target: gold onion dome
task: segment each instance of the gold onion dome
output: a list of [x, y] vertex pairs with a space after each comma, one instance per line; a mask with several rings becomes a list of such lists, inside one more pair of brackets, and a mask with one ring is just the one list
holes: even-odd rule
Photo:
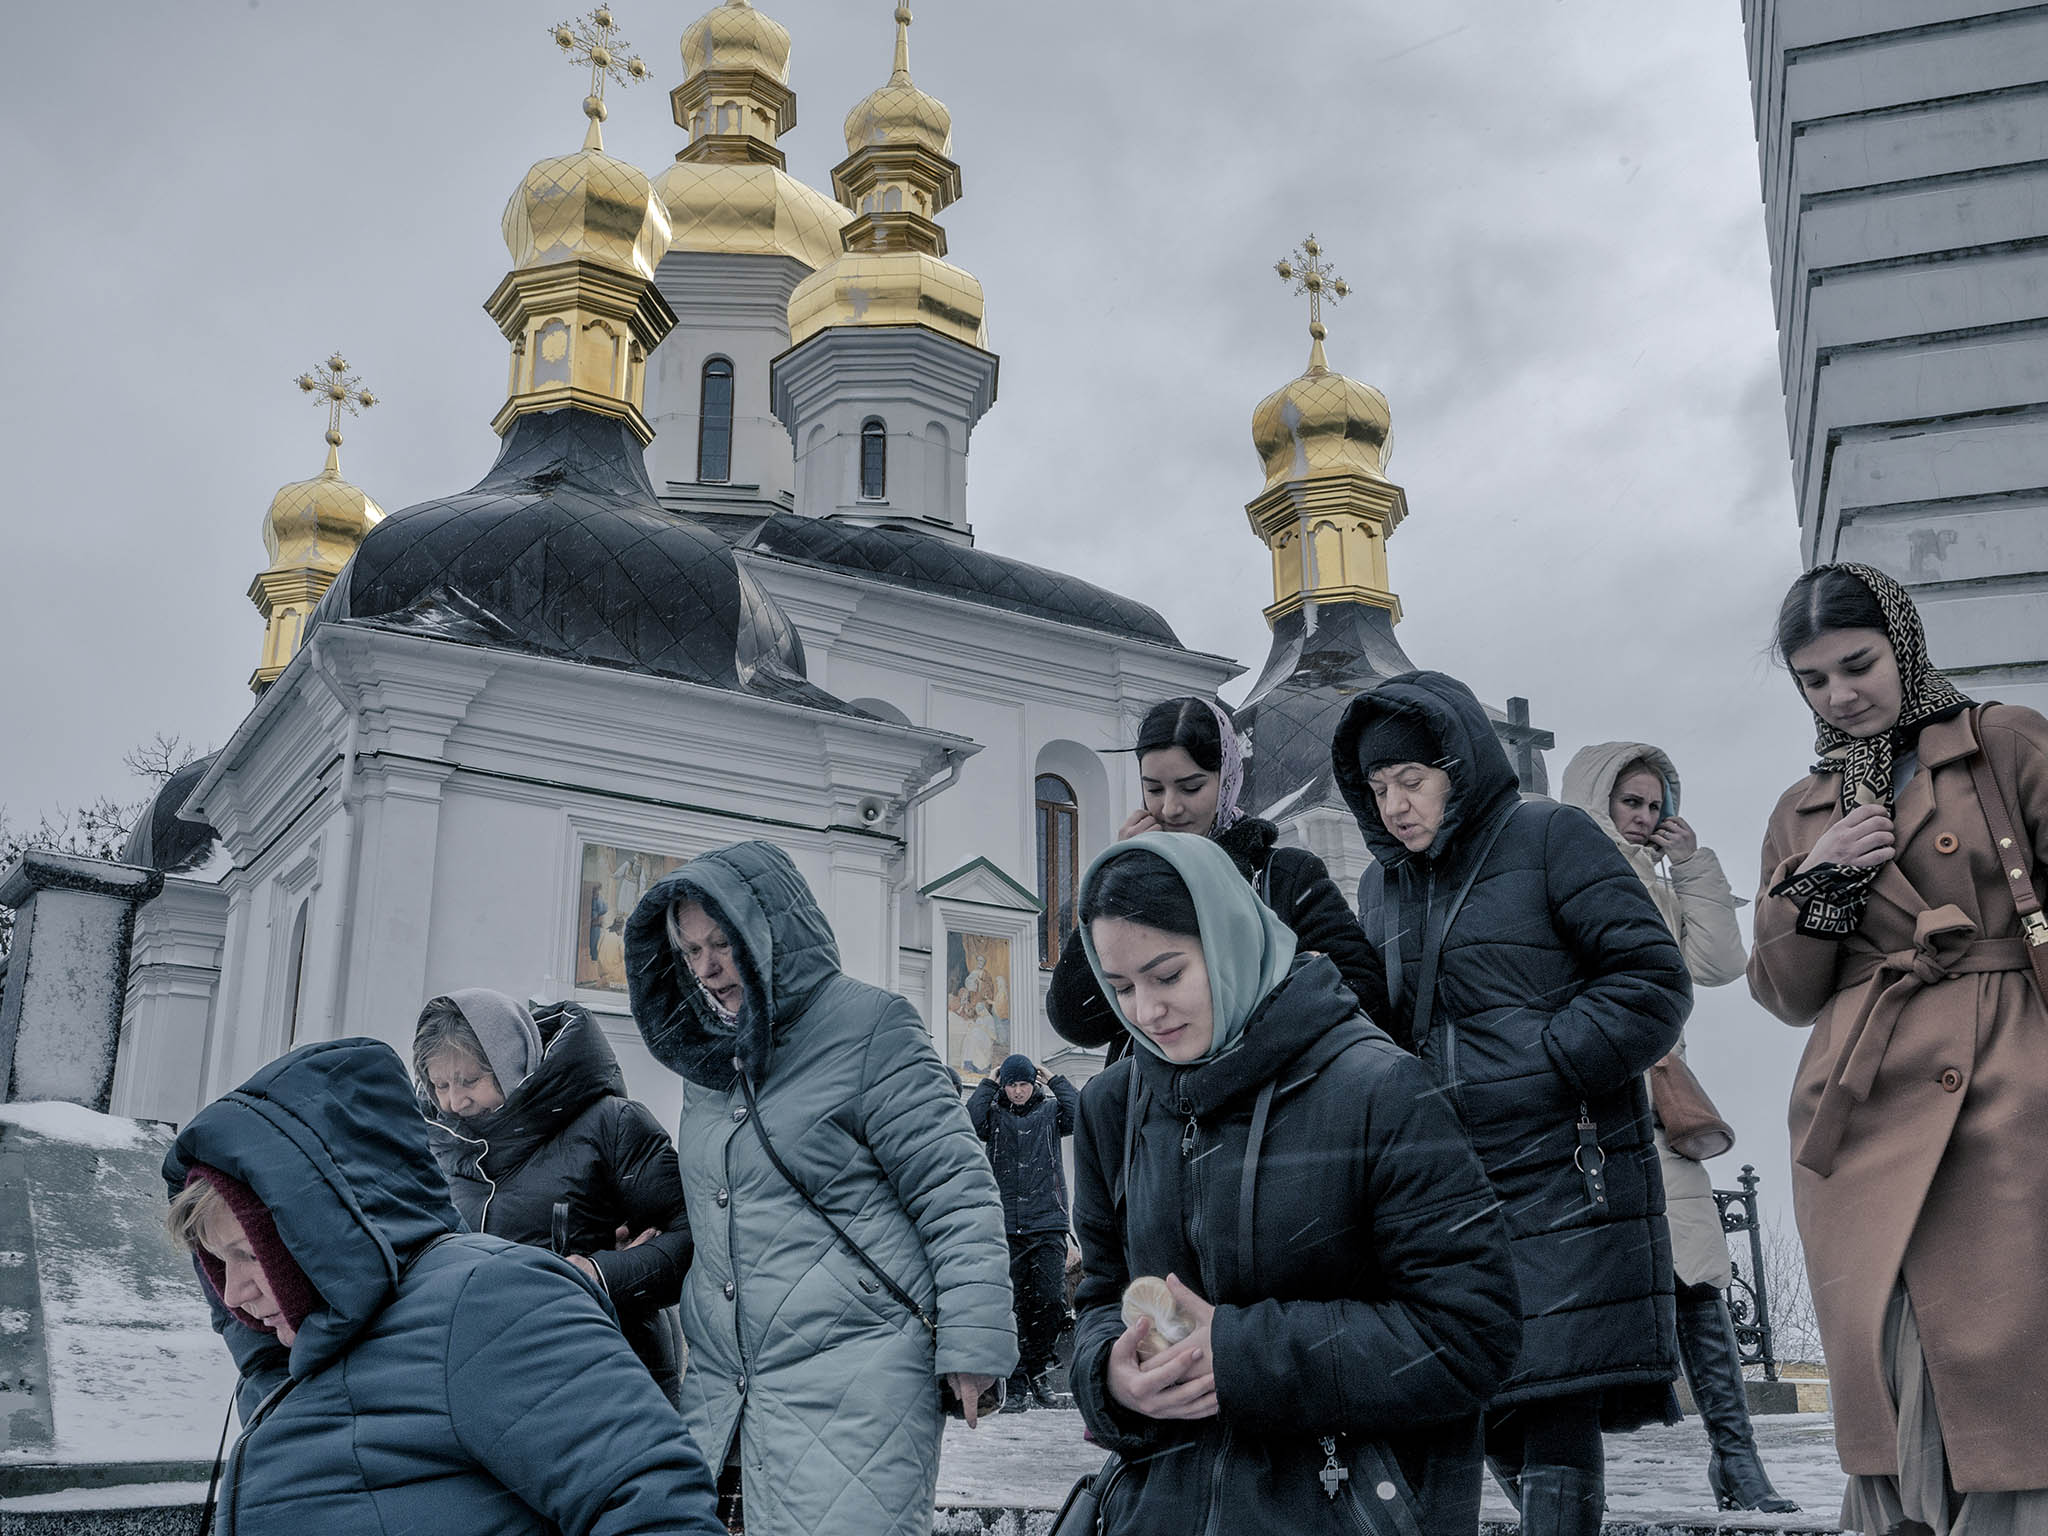
[[1382, 479], [1391, 454], [1391, 415], [1386, 396], [1376, 388], [1329, 370], [1320, 337], [1314, 341], [1307, 371], [1260, 402], [1252, 415], [1252, 439], [1264, 462], [1268, 489], [1292, 480], [1347, 473]]
[[691, 134], [691, 142], [653, 183], [671, 223], [670, 248], [679, 251], [792, 257], [814, 271], [831, 263], [841, 251], [839, 231], [854, 215], [835, 200], [788, 175], [775, 140], [795, 124], [795, 95], [787, 86], [790, 52], [789, 32], [744, 0], [727, 0], [690, 25], [680, 43], [686, 78], [671, 94], [676, 123]]
[[912, 17], [907, 5], [898, 5], [895, 15], [898, 31], [895, 65], [890, 80], [854, 106], [845, 120], [844, 133], [849, 155], [869, 146], [916, 145], [943, 157], [952, 156], [951, 115], [945, 105], [916, 87], [911, 78], [908, 63], [908, 30]]
[[339, 465], [340, 415], [374, 407], [378, 398], [362, 386], [338, 352], [294, 381], [299, 390], [329, 411], [326, 465], [318, 477], [281, 486], [271, 501], [262, 530], [269, 565], [253, 579], [248, 595], [267, 623], [261, 663], [249, 682], [259, 693], [281, 674], [302, 640], [307, 617], [366, 536], [386, 515], [371, 497], [341, 476]]
[[791, 41], [788, 30], [753, 7], [748, 0], [727, 0], [691, 24], [681, 35], [681, 54], [686, 78], [710, 70], [759, 70], [785, 85], [788, 81]]
[[636, 167], [603, 153], [600, 127], [603, 103], [597, 102], [584, 148], [572, 154], [540, 160], [527, 172], [505, 208], [501, 227], [515, 269], [523, 270], [581, 258], [651, 279], [658, 261], [668, 247], [671, 233], [667, 210], [649, 178]]
[[845, 122], [849, 157], [833, 170], [834, 188], [841, 202], [856, 212], [839, 237], [845, 253], [803, 282], [791, 296], [789, 312], [792, 346], [828, 329], [852, 326], [921, 326], [987, 351], [984, 290], [973, 275], [944, 261], [948, 243], [935, 217], [963, 194], [960, 168], [951, 158], [951, 118], [944, 106], [912, 85], [908, 63], [909, 8], [897, 6], [895, 66], [889, 83], [856, 106]]

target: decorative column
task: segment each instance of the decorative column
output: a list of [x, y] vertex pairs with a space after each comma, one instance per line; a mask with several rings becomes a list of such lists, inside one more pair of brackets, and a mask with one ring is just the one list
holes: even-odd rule
[[6, 1101], [68, 1101], [105, 1113], [110, 1101], [136, 907], [159, 894], [165, 878], [160, 871], [53, 852], [28, 851], [0, 875], [0, 905], [16, 910], [13, 947], [0, 990], [0, 1064]]

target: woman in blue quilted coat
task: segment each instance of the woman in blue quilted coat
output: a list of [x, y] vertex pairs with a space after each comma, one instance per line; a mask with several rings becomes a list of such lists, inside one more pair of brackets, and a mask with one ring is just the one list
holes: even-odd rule
[[626, 1343], [600, 1287], [558, 1256], [463, 1229], [429, 1145], [405, 1064], [381, 1041], [346, 1039], [300, 1047], [197, 1113], [165, 1157], [172, 1235], [192, 1251], [224, 1339], [242, 1370], [237, 1400], [244, 1429], [222, 1472], [214, 1530], [222, 1536], [355, 1536], [364, 1531], [432, 1531], [438, 1536], [613, 1536], [718, 1532], [712, 1478], [674, 1411]]
[[941, 1435], [941, 1381], [975, 1412], [980, 1394], [1012, 1373], [1018, 1358], [1001, 1198], [986, 1157], [923, 1022], [905, 999], [844, 976], [828, 921], [790, 858], [770, 843], [752, 841], [702, 855], [643, 895], [626, 928], [632, 1009], [651, 1054], [686, 1080], [677, 1149], [695, 1252], [681, 1298], [688, 1362], [680, 1394], [684, 1418], [720, 1473], [725, 1509], [736, 1495], [752, 1536], [855, 1532], [863, 1536], [922, 1536], [930, 1531]]

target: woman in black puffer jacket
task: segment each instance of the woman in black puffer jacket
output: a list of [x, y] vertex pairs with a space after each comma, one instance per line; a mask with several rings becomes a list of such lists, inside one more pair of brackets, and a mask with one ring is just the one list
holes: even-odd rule
[[[1519, 1315], [1503, 1220], [1464, 1133], [1420, 1065], [1364, 1018], [1328, 957], [1297, 957], [1293, 934], [1253, 897], [1229, 860], [1207, 840], [1153, 833], [1113, 846], [1091, 866], [1081, 904], [1090, 957], [1136, 1050], [1085, 1086], [1077, 1151], [1076, 1225], [1084, 1255], [1072, 1383], [1089, 1430], [1124, 1461], [1096, 1483], [1105, 1532], [1116, 1536], [1182, 1536], [1194, 1532], [1471, 1536], [1479, 1516], [1479, 1412], [1515, 1357]], [[1149, 1323], [1126, 1324], [1119, 1303], [1131, 1278], [1166, 1277], [1193, 1333], [1144, 1362]]]
[[416, 1027], [414, 1068], [423, 1110], [434, 1130], [434, 1151], [469, 1229], [552, 1250], [596, 1280], [607, 1291], [627, 1340], [671, 1402], [676, 1399], [681, 1367], [680, 1335], [674, 1313], [693, 1248], [674, 1146], [646, 1107], [626, 1097], [623, 1074], [598, 1025], [582, 1007], [561, 1003], [534, 1014], [502, 993], [468, 988], [428, 1002]]
[[1601, 829], [1578, 808], [1520, 800], [1516, 776], [1479, 702], [1462, 683], [1436, 672], [1394, 677], [1350, 704], [1333, 740], [1334, 772], [1376, 860], [1360, 883], [1360, 925], [1383, 959], [1391, 1005], [1385, 1027], [1415, 1051], [1462, 1119], [1506, 1213], [1521, 1288], [1523, 1352], [1488, 1413], [1487, 1456], [1519, 1504], [1525, 1536], [1591, 1536], [1599, 1527], [1605, 1482], [1601, 1432], [1675, 1420], [1676, 1333], [1671, 1252], [1643, 1074], [1674, 1045], [1691, 1005], [1691, 982], [1678, 946], [1644, 886]]
[[[1118, 842], [1153, 830], [1201, 835], [1217, 841], [1266, 905], [1293, 931], [1302, 952], [1329, 954], [1347, 986], [1372, 1018], [1384, 1001], [1381, 974], [1371, 947], [1363, 941], [1353, 915], [1321, 859], [1306, 849], [1277, 847], [1274, 823], [1244, 814], [1238, 803], [1244, 782], [1244, 761], [1236, 729], [1220, 706], [1200, 697], [1184, 696], [1154, 704], [1142, 721], [1136, 749], [1144, 803], [1117, 832]], [[1049, 986], [1046, 1007], [1054, 1030], [1071, 1044], [1093, 1050], [1108, 1046], [1112, 1062], [1128, 1048], [1128, 1039], [1094, 979], [1077, 928], [1064, 946]]]

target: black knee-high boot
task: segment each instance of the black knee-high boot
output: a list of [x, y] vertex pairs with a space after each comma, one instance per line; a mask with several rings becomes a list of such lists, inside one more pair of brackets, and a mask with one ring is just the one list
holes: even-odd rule
[[1741, 1371], [1739, 1347], [1723, 1293], [1712, 1286], [1680, 1286], [1678, 1297], [1678, 1337], [1686, 1376], [1712, 1446], [1708, 1472], [1709, 1485], [1721, 1509], [1746, 1509], [1777, 1513], [1797, 1511], [1797, 1505], [1776, 1492], [1757, 1454]]

